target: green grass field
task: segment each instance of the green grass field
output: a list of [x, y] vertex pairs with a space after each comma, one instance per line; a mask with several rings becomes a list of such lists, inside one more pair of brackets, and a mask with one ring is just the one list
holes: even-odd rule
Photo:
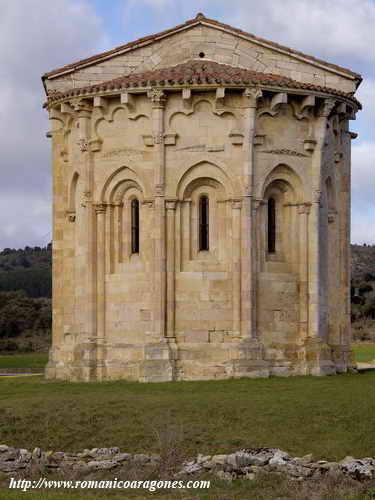
[[352, 348], [355, 354], [355, 358], [357, 362], [372, 362], [375, 358], [375, 344], [370, 344], [364, 343], [362, 344], [357, 344], [352, 346]]
[[[162, 446], [177, 446], [183, 455], [226, 453], [243, 448], [262, 446], [278, 447], [297, 457], [311, 452], [318, 459], [339, 460], [348, 454], [357, 457], [375, 456], [375, 372], [327, 377], [272, 377], [268, 379], [247, 379], [220, 381], [147, 384], [123, 382], [85, 383], [48, 382], [41, 376], [10, 378], [0, 378], [0, 443], [31, 449], [37, 446], [46, 449], [76, 451], [95, 447], [118, 446], [125, 452], [159, 452]], [[303, 485], [296, 485], [279, 478], [268, 477], [250, 481], [238, 481], [228, 485], [215, 479], [210, 492], [161, 492], [151, 494], [161, 499], [268, 500], [281, 497], [302, 500], [308, 500], [312, 497], [322, 499], [364, 500], [374, 497], [353, 491], [338, 492], [343, 485], [331, 486], [326, 495], [315, 496], [303, 491]], [[52, 500], [73, 499], [150, 498], [143, 491], [72, 492], [66, 491], [31, 492], [27, 493], [7, 490], [6, 499]], [[0, 360], [9, 367], [42, 367], [46, 360], [46, 355], [2, 356]], [[372, 358], [375, 346], [363, 344], [355, 347], [357, 359], [366, 361]], [[332, 498], [332, 488], [336, 496]]]
[[147, 384], [124, 382], [82, 383], [46, 382], [42, 376], [0, 379], [0, 442], [19, 447], [32, 448], [38, 446], [47, 449], [79, 450], [100, 446], [119, 446], [126, 452], [158, 451], [158, 437], [175, 440], [187, 454], [228, 452], [245, 447], [264, 446], [279, 447], [295, 455], [301, 455], [311, 452], [318, 457], [326, 459], [340, 459], [349, 454], [356, 457], [375, 456], [375, 372], [328, 377], [300, 377]]
[[17, 369], [21, 368], [25, 369], [29, 369], [32, 371], [44, 372], [45, 363], [46, 364], [48, 360], [48, 354], [42, 353], [29, 353], [31, 354], [5, 355], [0, 355], [0, 371], [4, 369]]

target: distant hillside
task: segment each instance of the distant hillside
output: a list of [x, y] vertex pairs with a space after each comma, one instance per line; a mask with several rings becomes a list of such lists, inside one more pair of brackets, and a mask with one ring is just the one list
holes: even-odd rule
[[52, 314], [51, 307], [52, 275], [51, 271], [52, 265], [52, 247], [50, 243], [45, 247], [26, 247], [22, 249], [16, 249], [6, 248], [0, 252], [0, 352], [13, 352], [46, 351], [50, 343]]
[[[27, 246], [23, 249], [13, 249], [7, 248], [0, 252], [0, 291], [9, 291], [24, 290], [29, 297], [51, 297], [52, 285], [52, 245], [50, 244], [45, 247], [29, 247]], [[366, 281], [375, 281], [375, 245], [356, 245], [351, 245], [352, 260], [351, 263], [352, 281], [354, 286], [360, 286], [361, 282]]]
[[351, 251], [352, 257], [351, 261], [352, 281], [354, 286], [359, 286], [360, 282], [365, 281], [375, 281], [375, 245], [351, 245]]
[[[50, 243], [47, 247], [27, 247], [18, 250], [7, 248], [0, 252], [0, 352], [31, 351], [45, 351], [50, 344], [52, 311], [51, 310], [52, 268], [52, 247]], [[375, 341], [375, 246], [361, 245], [352, 245], [352, 285], [351, 289], [353, 333], [355, 339]]]
[[9, 291], [24, 290], [27, 295], [34, 298], [45, 297], [51, 297], [52, 289], [52, 277], [51, 273], [52, 261], [52, 247], [50, 243], [47, 247], [29, 247], [27, 246], [23, 249], [14, 249], [6, 248], [0, 252], [0, 291]]

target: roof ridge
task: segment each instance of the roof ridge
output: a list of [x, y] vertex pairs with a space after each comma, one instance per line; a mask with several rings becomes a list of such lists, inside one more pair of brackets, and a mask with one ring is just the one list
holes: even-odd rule
[[101, 53], [74, 62], [53, 70], [44, 74], [42, 78], [44, 79], [57, 74], [67, 71], [72, 71], [79, 66], [93, 63], [99, 59], [108, 57], [122, 51], [137, 45], [150, 42], [154, 39], [171, 34], [176, 31], [186, 28], [195, 24], [211, 24], [226, 29], [257, 41], [271, 46], [279, 50], [285, 51], [291, 55], [302, 57], [311, 61], [350, 75], [355, 78], [362, 80], [361, 75], [348, 69], [312, 56], [291, 48], [257, 36], [251, 33], [213, 19], [205, 17], [200, 11], [195, 18], [188, 20], [183, 23], [154, 34], [148, 35]]

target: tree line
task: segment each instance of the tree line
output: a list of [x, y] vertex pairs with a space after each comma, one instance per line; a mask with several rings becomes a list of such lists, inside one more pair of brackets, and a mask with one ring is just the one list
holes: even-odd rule
[[31, 247], [27, 246], [23, 249], [6, 248], [0, 252], [0, 351], [5, 352], [45, 350], [50, 342], [52, 318], [51, 304], [52, 286], [52, 244], [42, 247]]

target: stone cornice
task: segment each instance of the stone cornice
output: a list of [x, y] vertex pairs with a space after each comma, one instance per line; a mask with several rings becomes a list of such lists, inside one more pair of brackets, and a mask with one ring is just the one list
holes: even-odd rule
[[[304, 95], [314, 95], [324, 97], [332, 96], [339, 97], [342, 102], [348, 102], [352, 107], [360, 109], [361, 105], [352, 95], [335, 89], [302, 82], [278, 75], [253, 71], [243, 68], [218, 63], [211, 61], [199, 62], [192, 60], [182, 64], [172, 67], [147, 72], [128, 75], [98, 84], [76, 89], [71, 89], [65, 92], [51, 92], [48, 97], [48, 105], [66, 100], [87, 98], [97, 96], [116, 95], [120, 93], [148, 93], [151, 97], [155, 93], [159, 93], [165, 90], [185, 89], [187, 88], [205, 90], [227, 88], [225, 89], [238, 88], [244, 90], [248, 88], [255, 87], [261, 90], [267, 90], [281, 94], [273, 105], [284, 102], [282, 97], [288, 93], [298, 93]], [[160, 98], [157, 103], [162, 104]]]

